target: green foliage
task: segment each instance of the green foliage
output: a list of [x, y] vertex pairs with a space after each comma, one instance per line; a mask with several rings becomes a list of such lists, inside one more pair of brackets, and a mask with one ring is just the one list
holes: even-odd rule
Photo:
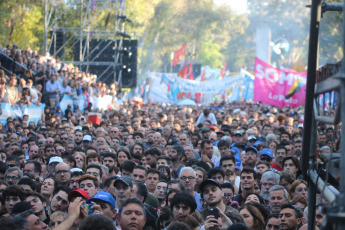
[[211, 41], [205, 41], [202, 45], [201, 51], [199, 55], [200, 60], [202, 65], [207, 65], [214, 68], [222, 68], [224, 64], [223, 59], [224, 61], [224, 56], [221, 52], [221, 46], [218, 44]]

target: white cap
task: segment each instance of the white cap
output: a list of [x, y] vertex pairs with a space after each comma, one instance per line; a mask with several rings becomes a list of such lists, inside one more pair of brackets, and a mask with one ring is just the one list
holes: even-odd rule
[[86, 141], [84, 140], [92, 142], [92, 137], [90, 135], [86, 135], [83, 137], [83, 141]]
[[79, 130], [82, 131], [82, 127], [81, 126], [77, 126], [76, 125], [75, 130]]
[[71, 174], [72, 173], [75, 172], [83, 172], [83, 170], [79, 168], [74, 168], [70, 169]]
[[62, 163], [63, 161], [63, 159], [61, 157], [57, 156], [53, 157], [51, 157], [49, 161], [49, 165], [52, 163]]

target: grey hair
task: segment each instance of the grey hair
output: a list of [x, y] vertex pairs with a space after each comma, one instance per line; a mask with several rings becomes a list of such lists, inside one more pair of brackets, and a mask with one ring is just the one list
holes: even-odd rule
[[267, 180], [273, 180], [277, 183], [275, 184], [279, 184], [280, 180], [280, 175], [272, 171], [267, 171], [263, 173], [261, 179], [261, 184], [264, 178]]
[[266, 141], [268, 142], [272, 140], [273, 141], [277, 141], [276, 135], [272, 133], [268, 134], [266, 137]]
[[15, 225], [17, 229], [23, 229], [28, 227], [28, 224], [27, 217], [31, 215], [35, 215], [34, 214], [33, 210], [29, 209], [31, 210], [27, 210], [15, 216], [13, 220], [13, 224]]
[[192, 144], [185, 144], [187, 145], [183, 145], [183, 147], [187, 146], [191, 147], [194, 152], [194, 148]]
[[195, 177], [196, 177], [196, 173], [194, 169], [191, 167], [183, 167], [180, 171], [179, 177], [181, 177], [181, 176], [184, 171], [188, 171], [188, 170], [192, 171]]
[[231, 137], [227, 136], [224, 136], [220, 139], [223, 140], [224, 140], [230, 143], [231, 146], [232, 142]]
[[23, 176], [23, 174], [22, 169], [21, 171], [19, 167], [11, 167], [7, 169], [5, 173], [5, 178], [7, 177], [8, 173], [15, 172], [13, 171], [18, 171], [19, 178], [20, 180]]
[[287, 199], [288, 199], [288, 194], [286, 190], [283, 186], [279, 185], [275, 185], [271, 187], [269, 191], [270, 196], [271, 194], [271, 192], [274, 191], [283, 190], [284, 192], [284, 198]]

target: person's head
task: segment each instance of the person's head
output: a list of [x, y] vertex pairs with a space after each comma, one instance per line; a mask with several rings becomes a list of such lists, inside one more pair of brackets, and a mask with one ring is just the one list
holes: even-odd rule
[[35, 177], [41, 176], [40, 175], [42, 171], [42, 167], [40, 162], [34, 160], [30, 160], [25, 163], [24, 171], [23, 169], [25, 175], [26, 174], [32, 175]]
[[59, 184], [62, 185], [69, 185], [71, 176], [70, 170], [70, 166], [66, 163], [62, 162], [63, 163], [58, 163], [55, 167], [55, 177]]
[[215, 208], [216, 207], [223, 202], [223, 197], [224, 193], [219, 183], [216, 181], [212, 179], [207, 179], [201, 183], [199, 187], [201, 194], [201, 196], [206, 203], [207, 203], [209, 207]]
[[235, 193], [235, 189], [233, 185], [231, 183], [227, 182], [226, 182], [222, 184], [221, 183], [221, 188], [223, 192], [223, 201], [225, 205], [229, 205], [232, 200], [232, 197], [233, 199]]
[[201, 143], [200, 147], [201, 153], [201, 155], [205, 155], [206, 156], [210, 159], [212, 158], [213, 152], [213, 145], [211, 141], [207, 139], [204, 139]]
[[146, 180], [145, 182], [147, 186], [149, 191], [151, 192], [155, 192], [154, 191], [158, 182], [160, 178], [160, 172], [158, 170], [152, 169], [150, 169], [147, 171]]
[[225, 140], [220, 140], [217, 145], [218, 148], [221, 155], [222, 156], [229, 154], [230, 152], [229, 153], [230, 147], [230, 142], [229, 142]]
[[223, 170], [225, 173], [225, 175], [229, 176], [234, 175], [236, 166], [236, 162], [235, 157], [229, 154], [225, 155], [223, 155], [220, 160], [220, 166]]
[[114, 169], [116, 165], [117, 160], [117, 156], [114, 153], [110, 152], [105, 152], [103, 155], [103, 164], [108, 167], [110, 172], [112, 172]]
[[297, 206], [290, 204], [285, 204], [281, 206], [281, 209], [279, 213], [279, 226], [281, 230], [297, 230], [300, 226], [302, 222], [302, 218], [303, 216], [301, 212], [297, 207]]
[[159, 201], [163, 201], [164, 200], [166, 196], [167, 182], [165, 180], [161, 180], [157, 183], [156, 188], [154, 192], [155, 197], [156, 196]]
[[251, 191], [249, 190], [254, 190], [255, 182], [257, 178], [257, 175], [254, 169], [245, 167], [241, 172], [240, 176], [241, 182], [241, 188], [242, 190], [246, 190]]
[[117, 151], [117, 160], [118, 166], [121, 166], [122, 165], [124, 161], [132, 159], [132, 158], [130, 154], [129, 149], [126, 147], [119, 147], [119, 149]]
[[147, 169], [145, 167], [138, 165], [136, 167], [135, 165], [132, 175], [134, 180], [136, 181], [143, 182], [143, 184], [146, 180]]
[[185, 154], [184, 148], [180, 145], [174, 145], [168, 154], [169, 154], [169, 158], [170, 157], [172, 162], [176, 162], [178, 161], [182, 162], [184, 160]]
[[145, 224], [146, 220], [146, 215], [145, 208], [143, 204], [139, 199], [135, 198], [131, 198], [124, 201], [119, 211], [117, 224], [118, 222], [122, 230], [129, 230], [131, 229], [142, 230]]
[[99, 184], [101, 184], [101, 179], [103, 175], [103, 174], [101, 166], [94, 164], [90, 164], [92, 165], [88, 165], [86, 169], [86, 174], [92, 175], [92, 176], [96, 177]]
[[277, 146], [275, 154], [276, 160], [276, 161], [279, 165], [283, 166], [283, 160], [287, 155], [287, 149], [284, 147], [286, 146], [280, 145], [278, 146]]
[[288, 201], [288, 194], [284, 187], [279, 185], [275, 185], [271, 187], [269, 191], [269, 204], [272, 212], [275, 213], [279, 213], [282, 205], [287, 203]]
[[91, 198], [92, 197], [95, 196], [99, 191], [99, 184], [98, 179], [94, 176], [89, 174], [85, 174], [79, 178], [79, 188], [87, 192]]
[[5, 173], [5, 181], [10, 185], [16, 185], [19, 180], [19, 179], [23, 177], [23, 174], [21, 170], [17, 167], [11, 167], [7, 169]]
[[187, 216], [188, 215], [192, 214], [196, 210], [197, 206], [195, 199], [193, 196], [186, 192], [183, 192], [175, 194], [170, 203], [170, 207], [172, 211], [173, 215], [174, 218], [179, 215]]
[[102, 191], [99, 191], [94, 197], [87, 200], [87, 203], [89, 203], [93, 202], [100, 206], [104, 215], [105, 215], [113, 220], [115, 220], [116, 215], [115, 202], [114, 198], [113, 197], [110, 193]]
[[36, 184], [31, 178], [27, 177], [25, 177], [21, 178], [18, 182], [17, 185], [23, 188], [25, 192], [30, 191], [36, 191], [37, 189]]
[[52, 212], [58, 211], [62, 211], [63, 212], [67, 210], [69, 204], [68, 197], [68, 193], [72, 190], [67, 186], [59, 186], [55, 188], [51, 202], [50, 208]]
[[115, 193], [116, 204], [119, 205], [120, 205], [132, 196], [133, 190], [133, 183], [132, 178], [131, 178], [127, 176], [121, 176], [114, 181]]
[[198, 167], [194, 169], [196, 174], [196, 185], [200, 185], [202, 181], [206, 179], [207, 177], [207, 173], [205, 169], [201, 167]]
[[58, 211], [54, 212], [50, 217], [50, 220], [49, 227], [53, 230], [65, 220], [68, 218], [68, 214], [64, 212]]
[[250, 203], [248, 204], [244, 204], [241, 209], [240, 211], [240, 215], [241, 215], [245, 223], [249, 229], [253, 229], [264, 230], [265, 228], [265, 218], [259, 207], [254, 203]]
[[266, 171], [268, 172], [263, 173], [261, 179], [260, 184], [261, 182], [261, 194], [260, 194], [263, 198], [264, 200], [268, 200], [269, 198], [269, 190], [272, 186], [277, 185], [279, 185], [280, 179], [279, 173], [278, 175], [277, 173], [270, 171]]
[[137, 198], [141, 201], [144, 202], [144, 199], [145, 201], [148, 195], [148, 191], [146, 186], [145, 183], [141, 182], [135, 181], [133, 185], [133, 188], [136, 187], [136, 189], [133, 189], [135, 191], [136, 190], [136, 194], [134, 194], [135, 192], [133, 192], [132, 197], [136, 197]]
[[300, 210], [302, 212], [304, 212], [304, 210], [308, 205], [308, 198], [302, 195], [296, 195], [296, 197], [295, 195], [291, 201], [291, 204], [293, 204], [297, 206]]
[[288, 171], [292, 172], [295, 176], [295, 178], [300, 168], [300, 164], [299, 160], [295, 157], [291, 156], [288, 156], [284, 158], [282, 163], [283, 169], [284, 171]]
[[53, 193], [55, 189], [58, 185], [58, 184], [55, 178], [51, 177], [47, 177], [47, 178], [43, 180], [40, 191], [41, 194], [45, 196], [50, 197]]
[[245, 197], [244, 202], [245, 204], [250, 203], [254, 203], [252, 202], [257, 203], [264, 204], [264, 201], [262, 197], [256, 193], [250, 193]]
[[256, 171], [259, 176], [259, 177], [265, 172], [269, 170], [270, 170], [270, 163], [266, 162], [268, 161], [262, 161], [260, 160], [256, 163], [256, 167], [257, 171]]
[[91, 230], [95, 229], [110, 230], [116, 229], [114, 222], [111, 218], [104, 214], [105, 215], [91, 215], [82, 220], [79, 227], [79, 230]]
[[22, 201], [24, 201], [26, 197], [26, 194], [24, 190], [20, 187], [16, 185], [11, 185], [13, 186], [9, 186], [3, 190], [2, 194], [2, 198], [4, 201], [4, 205], [8, 212], [11, 213], [14, 205], [19, 202]]
[[290, 191], [291, 185], [295, 180], [295, 178], [292, 172], [288, 171], [282, 171], [280, 174], [280, 182], [279, 184], [283, 186], [287, 191]]
[[208, 178], [211, 179], [216, 180], [219, 184], [223, 184], [223, 183], [225, 179], [225, 174], [223, 170], [224, 169], [218, 168], [213, 168], [208, 171]]
[[80, 177], [84, 175], [84, 172], [82, 171], [75, 171], [71, 173], [71, 178], [70, 182], [69, 187], [74, 190], [77, 189], [79, 189], [79, 181]]
[[26, 201], [30, 203], [35, 214], [35, 215], [40, 216], [44, 211], [45, 213], [46, 202], [46, 198], [45, 200], [44, 196], [39, 193], [30, 191], [29, 191], [27, 192], [26, 193]]
[[277, 230], [281, 229], [279, 227], [279, 214], [272, 214], [268, 216], [266, 223], [266, 229], [264, 230]]
[[[97, 152], [89, 151], [88, 149], [86, 158], [87, 165], [95, 164], [99, 164], [101, 163], [101, 159], [99, 154]], [[88, 152], [92, 152], [91, 153], [88, 153]]]
[[180, 170], [180, 174], [179, 177], [182, 184], [185, 188], [186, 191], [190, 192], [194, 191], [194, 190], [196, 183], [196, 174], [193, 168], [189, 167], [184, 167]]
[[258, 160], [258, 152], [256, 148], [252, 146], [245, 148], [245, 164], [249, 167], [254, 168], [256, 164], [256, 163]]
[[306, 181], [302, 180], [295, 180], [291, 185], [289, 192], [290, 197], [291, 199], [296, 196], [299, 195], [303, 195], [301, 196], [307, 197], [308, 186]]
[[36, 216], [32, 210], [27, 210], [17, 215], [13, 220], [13, 222], [17, 229], [48, 229], [48, 227], [45, 223], [40, 220], [38, 216]]

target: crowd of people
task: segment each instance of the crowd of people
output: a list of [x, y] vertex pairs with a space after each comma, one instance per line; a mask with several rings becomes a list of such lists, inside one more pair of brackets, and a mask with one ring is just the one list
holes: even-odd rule
[[[321, 229], [325, 218], [320, 208], [314, 213], [308, 213], [307, 182], [301, 178], [300, 156], [302, 151], [303, 107], [281, 109], [258, 103], [237, 102], [195, 106], [165, 106], [156, 103], [140, 104], [130, 101], [123, 102], [118, 110], [110, 109], [102, 113], [102, 122], [98, 125], [87, 120], [87, 113], [92, 111], [92, 104], [87, 104], [84, 113], [72, 105], [64, 111], [59, 110], [59, 101], [63, 94], [82, 95], [87, 99], [88, 95], [109, 93], [117, 97], [117, 85], [105, 86], [89, 74], [80, 72], [78, 68], [58, 63], [58, 59], [40, 57], [28, 49], [24, 51], [9, 47], [1, 51], [26, 64], [30, 73], [7, 75], [1, 71], [0, 83], [4, 85], [0, 88], [2, 102], [14, 104], [23, 99], [31, 103], [41, 103], [43, 92], [48, 99], [42, 119], [38, 123], [28, 122], [29, 116], [8, 118], [6, 124], [0, 126], [0, 229], [121, 229], [125, 230], [158, 229], [207, 229], [248, 229], [252, 230], [277, 229], [305, 229], [308, 215], [315, 215], [316, 227]], [[319, 152], [339, 151], [340, 128], [321, 124], [318, 131], [317, 146]], [[327, 202], [320, 196], [317, 205], [321, 207]], [[37, 90], [38, 100], [33, 100], [32, 90]], [[322, 157], [318, 154], [317, 161], [322, 162]], [[42, 85], [41, 79], [47, 81]]]

